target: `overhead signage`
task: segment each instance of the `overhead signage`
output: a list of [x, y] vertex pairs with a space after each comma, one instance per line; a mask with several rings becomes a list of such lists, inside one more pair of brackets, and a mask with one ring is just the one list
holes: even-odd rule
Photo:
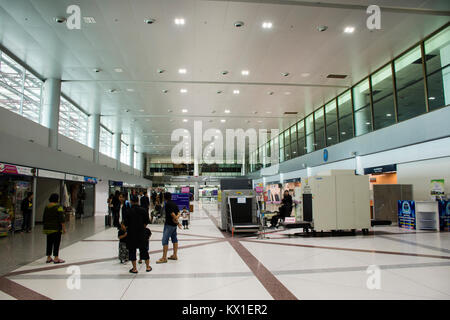
[[443, 198], [445, 194], [445, 180], [443, 179], [432, 179], [430, 183], [430, 194], [432, 199], [435, 200], [444, 200]]
[[376, 167], [366, 168], [364, 169], [364, 173], [365, 175], [370, 174], [380, 173], [389, 172], [393, 172], [397, 171], [397, 165], [395, 164], [390, 164], [392, 165], [387, 165]]
[[184, 209], [186, 207], [189, 211], [189, 207], [190, 195], [186, 193], [173, 193], [171, 197], [171, 199], [178, 207], [180, 211]]
[[190, 188], [188, 187], [182, 187], [181, 189], [181, 193], [190, 193]]
[[75, 175], [71, 174], [66, 174], [65, 176], [65, 180], [81, 182], [85, 182], [84, 176]]
[[91, 177], [86, 177], [85, 175], [84, 180], [84, 181], [88, 183], [97, 184], [97, 178]]
[[110, 185], [115, 186], [123, 187], [121, 186], [123, 186], [123, 182], [121, 181], [110, 181]]
[[48, 178], [64, 180], [65, 178], [65, 173], [58, 172], [39, 169], [38, 172], [38, 176], [44, 178]]
[[27, 167], [12, 165], [1, 163], [0, 164], [0, 173], [9, 174], [22, 175], [33, 176], [35, 175], [36, 169]]

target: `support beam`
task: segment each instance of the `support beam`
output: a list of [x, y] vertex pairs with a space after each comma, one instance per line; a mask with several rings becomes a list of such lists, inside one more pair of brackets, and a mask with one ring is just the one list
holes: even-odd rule
[[59, 118], [60, 103], [61, 89], [61, 79], [50, 78], [45, 81], [43, 87], [42, 117], [41, 124], [49, 129], [49, 139], [48, 146], [56, 151], [58, 148], [58, 140]]

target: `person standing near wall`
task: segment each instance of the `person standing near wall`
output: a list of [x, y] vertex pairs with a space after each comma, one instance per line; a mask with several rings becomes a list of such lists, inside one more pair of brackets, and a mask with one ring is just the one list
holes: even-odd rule
[[[59, 250], [61, 239], [62, 233], [66, 233], [65, 220], [65, 215], [64, 211], [62, 207], [59, 203], [59, 195], [55, 193], [49, 197], [49, 203], [46, 207], [44, 211], [43, 218], [43, 231], [47, 236], [47, 248], [46, 252], [47, 256], [47, 260], [46, 263], [54, 262], [55, 264], [64, 263], [65, 261], [59, 258]], [[51, 258], [53, 252], [54, 259]]]
[[23, 215], [23, 219], [22, 230], [27, 233], [31, 232], [31, 226], [32, 208], [33, 204], [32, 200], [33, 198], [33, 194], [32, 192], [28, 192], [26, 198], [23, 199], [21, 204], [21, 208]]

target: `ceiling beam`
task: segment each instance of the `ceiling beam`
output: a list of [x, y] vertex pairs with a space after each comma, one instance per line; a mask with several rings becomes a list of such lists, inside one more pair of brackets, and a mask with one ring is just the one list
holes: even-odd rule
[[[336, 3], [313, 1], [289, 0], [221, 0], [206, 0], [204, 1], [223, 2], [251, 3], [260, 4], [272, 4], [281, 5], [302, 6], [306, 7], [327, 8], [341, 9], [352, 10], [359, 10], [366, 11], [369, 5], [361, 5], [342, 3]], [[394, 13], [411, 14], [431, 15], [440, 16], [450, 16], [450, 11], [434, 10], [430, 9], [416, 8], [404, 7], [384, 6], [380, 6], [381, 11]]]

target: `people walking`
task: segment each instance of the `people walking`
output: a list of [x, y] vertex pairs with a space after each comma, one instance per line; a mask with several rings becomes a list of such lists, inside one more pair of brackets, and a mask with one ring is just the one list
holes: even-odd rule
[[[165, 201], [164, 207], [166, 215], [164, 228], [163, 231], [162, 243], [163, 247], [163, 256], [155, 263], [167, 263], [167, 260], [178, 260], [178, 255], [177, 257], [178, 250], [177, 227], [182, 228], [181, 224], [178, 220], [180, 217], [180, 213], [178, 207], [171, 199], [171, 193], [166, 192], [164, 196]], [[168, 248], [168, 243], [170, 237], [173, 245], [173, 255], [167, 258]]]
[[[65, 215], [64, 211], [62, 207], [59, 203], [59, 195], [55, 193], [51, 195], [49, 199], [49, 204], [45, 208], [43, 216], [43, 231], [47, 236], [47, 250], [46, 248], [47, 259], [46, 263], [54, 262], [55, 264], [64, 263], [65, 261], [59, 258], [59, 251], [61, 239], [61, 234], [66, 233], [65, 220]], [[51, 258], [53, 252], [54, 259]]]

